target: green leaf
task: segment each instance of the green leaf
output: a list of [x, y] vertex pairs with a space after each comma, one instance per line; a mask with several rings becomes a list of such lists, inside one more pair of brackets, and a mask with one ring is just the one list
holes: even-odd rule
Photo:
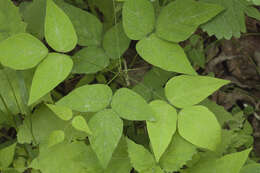
[[107, 31], [104, 36], [103, 41], [103, 45], [104, 49], [111, 59], [116, 59], [121, 57], [121, 56], [128, 48], [131, 40], [128, 38], [124, 32], [123, 28], [122, 23], [118, 23]]
[[156, 162], [152, 154], [146, 149], [141, 145], [136, 144], [136, 143], [131, 140], [127, 138], [128, 152], [131, 163], [134, 168], [139, 172], [147, 171], [148, 170], [152, 168], [156, 167]]
[[199, 25], [206, 22], [219, 13], [224, 9], [218, 5], [209, 4], [192, 0], [176, 0], [163, 8], [158, 17], [157, 21], [156, 30], [156, 34], [160, 37], [164, 39], [169, 41], [178, 42], [183, 41], [189, 38], [196, 30]]
[[239, 173], [241, 169], [246, 161], [248, 157], [248, 156], [252, 149], [251, 148], [240, 152], [239, 152], [226, 155], [219, 159], [218, 159], [216, 164], [217, 166], [216, 171], [217, 169], [217, 173]]
[[149, 136], [153, 150], [156, 160], [158, 163], [160, 158], [167, 148], [171, 141], [172, 137], [176, 130], [177, 120], [177, 114], [176, 110], [165, 102], [160, 100], [156, 100], [154, 101], [153, 101], [149, 104], [155, 112], [155, 114], [157, 121], [155, 122], [147, 122], [147, 128]]
[[107, 85], [101, 84], [93, 84], [91, 85], [87, 85], [77, 88], [64, 97], [60, 100], [57, 103], [58, 106], [64, 106], [76, 111], [83, 112], [96, 112], [101, 110], [107, 107], [109, 104], [111, 100], [112, 96], [112, 91]]
[[49, 137], [48, 143], [48, 147], [51, 147], [59, 143], [63, 142], [65, 138], [65, 134], [63, 130], [56, 130], [52, 132], [51, 133]]
[[16, 143], [14, 143], [10, 145], [8, 145], [9, 143], [10, 142], [1, 144], [0, 149], [0, 169], [2, 168], [6, 168], [10, 166], [13, 161], [15, 153]]
[[128, 173], [130, 172], [132, 168], [129, 157], [128, 158], [127, 145], [125, 138], [122, 136], [120, 141], [117, 146], [109, 163], [107, 168], [105, 169], [104, 173]]
[[135, 40], [140, 40], [144, 38], [145, 36], [153, 31], [155, 22], [155, 16], [154, 9], [152, 3], [147, 0], [129, 0], [124, 3], [123, 8], [122, 14], [123, 18], [123, 26], [126, 34], [130, 39]]
[[[46, 0], [35, 0], [27, 6], [23, 12], [22, 11], [24, 21], [28, 24], [26, 30], [33, 35], [42, 40], [44, 37], [44, 23], [46, 11]], [[21, 4], [20, 7], [21, 9]]]
[[224, 124], [231, 120], [233, 119], [233, 118], [232, 114], [226, 110], [225, 109], [224, 107], [217, 104], [215, 102], [208, 99], [205, 99], [204, 101], [199, 104], [206, 107], [213, 113], [214, 113], [214, 114], [218, 120], [221, 126], [226, 125]]
[[72, 110], [68, 108], [63, 106], [59, 106], [50, 104], [46, 104], [51, 111], [52, 109], [52, 113], [53, 112], [61, 119], [67, 121], [71, 119], [73, 115], [73, 114]]
[[187, 74], [196, 75], [196, 73], [187, 58], [183, 50], [178, 44], [165, 41], [159, 38], [154, 34], [153, 34], [148, 37], [143, 39], [137, 43], [136, 48], [136, 49], [138, 53], [144, 60], [153, 65], [161, 68], [165, 70], [170, 71]]
[[67, 14], [75, 28], [78, 38], [78, 44], [82, 46], [97, 46], [101, 44], [103, 28], [103, 26], [99, 19], [90, 13], [86, 11], [71, 5], [62, 1], [58, 1], [57, 4], [63, 11]]
[[41, 42], [36, 38], [29, 34], [25, 33], [21, 33], [12, 36], [5, 40], [1, 42], [0, 43], [0, 62], [5, 66], [12, 68], [16, 70], [23, 70], [31, 68], [35, 66], [41, 61], [45, 58], [44, 57], [48, 54], [48, 49], [46, 48], [42, 42]]
[[20, 33], [25, 32], [26, 28], [26, 24], [23, 22], [19, 13], [19, 9], [15, 6], [11, 0], [0, 0], [0, 12], [1, 10], [0, 17], [0, 42], [10, 36]]
[[74, 63], [73, 73], [83, 73], [90, 74], [95, 73], [102, 70], [109, 65], [109, 58], [105, 53], [103, 49], [96, 47], [86, 47], [77, 52], [72, 58]]
[[69, 18], [53, 1], [54, 0], [47, 0], [46, 12], [45, 21], [44, 32], [45, 30], [45, 38], [48, 44], [55, 50], [59, 52], [68, 52], [72, 50], [76, 45], [78, 40], [74, 27]]
[[73, 172], [78, 173], [82, 172], [95, 173], [101, 173], [103, 172], [99, 164], [94, 152], [91, 149], [91, 148], [82, 142], [74, 142], [72, 143], [61, 143], [56, 145], [52, 147], [40, 149], [40, 152], [38, 157], [33, 160], [30, 166], [31, 167], [35, 169], [39, 169], [41, 172], [48, 173], [55, 173], [60, 172], [65, 173], [69, 173]]
[[142, 97], [133, 91], [127, 88], [121, 88], [116, 91], [113, 97], [111, 105], [112, 109], [121, 117], [128, 120], [134, 120], [141, 121], [145, 120], [152, 121], [156, 121], [155, 113]]
[[96, 114], [90, 119], [89, 124], [90, 128], [93, 129], [93, 135], [89, 137], [90, 143], [92, 148], [96, 154], [103, 168], [107, 168], [108, 164], [112, 157], [112, 155], [118, 144], [122, 135], [123, 129], [123, 123], [122, 121], [112, 109], [106, 109], [102, 111], [101, 111]]
[[249, 164], [244, 166], [241, 170], [240, 173], [259, 173], [260, 171], [260, 164], [258, 163], [252, 163], [254, 164]]
[[85, 121], [84, 117], [80, 116], [77, 116], [73, 118], [72, 122], [72, 126], [76, 129], [80, 131], [82, 131], [90, 135], [92, 135], [92, 133], [87, 124], [86, 119]]
[[166, 151], [163, 155], [160, 160], [160, 165], [165, 171], [170, 172], [176, 172], [180, 170], [187, 162], [187, 161], [192, 160], [193, 155], [197, 153], [196, 147], [184, 139], [177, 133], [176, 132], [169, 146]]
[[30, 95], [29, 102], [28, 104], [30, 105], [45, 95], [53, 89], [60, 83], [70, 74], [73, 64], [73, 63], [70, 57], [64, 54], [54, 53], [50, 53], [47, 57], [37, 68], [34, 75], [32, 82], [31, 90]]
[[207, 109], [206, 107], [200, 106], [193, 106], [185, 108], [179, 112], [178, 117], [178, 130], [180, 135], [185, 139], [191, 143], [199, 147], [211, 150], [213, 151], [216, 150], [217, 145], [221, 142], [221, 128], [214, 114]]
[[232, 36], [239, 38], [241, 34], [241, 32], [246, 32], [245, 15], [245, 13], [249, 13], [255, 10], [254, 8], [248, 5], [252, 5], [250, 3], [244, 0], [230, 0], [226, 1], [222, 0], [213, 0], [215, 1], [209, 0], [200, 0], [204, 2], [220, 5], [226, 8], [226, 10], [218, 15], [206, 24], [202, 25], [202, 29], [208, 33], [210, 35], [214, 35], [219, 39], [225, 38], [226, 39], [231, 39]]
[[179, 75], [181, 76], [174, 77], [167, 82], [165, 89], [166, 98], [175, 106], [179, 108], [183, 108], [191, 106], [197, 104], [206, 98], [221, 87], [229, 83], [229, 81], [205, 76], [199, 76]]

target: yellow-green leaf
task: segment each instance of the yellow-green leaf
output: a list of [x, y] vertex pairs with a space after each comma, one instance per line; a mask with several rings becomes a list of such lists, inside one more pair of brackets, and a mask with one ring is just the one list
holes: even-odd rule
[[53, 89], [67, 77], [71, 71], [73, 64], [73, 63], [70, 57], [64, 54], [54, 53], [50, 53], [46, 59], [38, 66], [35, 72], [32, 82], [29, 101], [29, 105], [35, 102]]
[[191, 143], [199, 147], [214, 151], [219, 143], [221, 142], [221, 127], [218, 122], [218, 121], [213, 113], [209, 111], [206, 107], [202, 106], [190, 106], [192, 107], [185, 108], [180, 111], [178, 115], [178, 130], [180, 135], [185, 139]]
[[52, 132], [49, 137], [48, 142], [48, 147], [51, 147], [55, 145], [64, 141], [65, 137], [64, 131], [60, 130], [56, 130]]
[[53, 1], [54, 0], [47, 0], [46, 12], [45, 21], [45, 28], [44, 26], [45, 34], [45, 38], [48, 44], [55, 50], [59, 52], [68, 52], [72, 50], [76, 45], [78, 40], [77, 37], [76, 32], [72, 23], [69, 18]]
[[149, 136], [153, 150], [156, 160], [158, 163], [160, 158], [167, 148], [170, 143], [172, 139], [172, 137], [176, 130], [177, 120], [177, 113], [175, 109], [171, 106], [165, 102], [160, 100], [157, 100], [153, 101], [149, 104], [155, 112], [155, 114], [157, 121], [155, 122], [148, 122], [147, 120], [147, 128]]
[[77, 115], [79, 116], [74, 117], [72, 121], [72, 126], [76, 129], [80, 131], [83, 131], [88, 134], [92, 135], [92, 133], [88, 126], [87, 122], [86, 121], [83, 116]]
[[25, 33], [20, 33], [22, 34], [16, 34], [1, 42], [0, 43], [0, 61], [2, 65], [12, 68], [16, 70], [23, 70], [31, 68], [35, 66], [47, 56], [48, 52], [48, 50], [42, 42], [33, 36], [29, 34]]
[[71, 109], [63, 106], [59, 106], [50, 104], [46, 104], [50, 110], [51, 109], [60, 119], [67, 121], [71, 119], [73, 115], [73, 113]]

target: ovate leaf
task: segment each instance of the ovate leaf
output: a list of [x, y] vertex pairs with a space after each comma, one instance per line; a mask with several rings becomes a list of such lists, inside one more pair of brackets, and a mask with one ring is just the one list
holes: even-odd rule
[[0, 43], [0, 62], [5, 66], [12, 68], [16, 70], [22, 70], [31, 68], [35, 66], [48, 54], [48, 50], [41, 41], [29, 34], [25, 33], [20, 33], [22, 34], [16, 34], [1, 42]]
[[138, 53], [144, 60], [153, 65], [161, 68], [165, 70], [170, 71], [187, 74], [196, 75], [196, 73], [192, 67], [183, 50], [178, 44], [165, 41], [159, 38], [154, 34], [153, 34], [148, 37], [143, 39], [137, 43], [136, 49]]
[[175, 133], [175, 134], [171, 142], [171, 143], [164, 154], [163, 155], [160, 160], [160, 165], [165, 171], [170, 172], [177, 172], [181, 168], [188, 162], [186, 161], [192, 160], [193, 155], [197, 153], [196, 147], [192, 144], [187, 141], [183, 138], [177, 133]]
[[176, 110], [165, 102], [160, 100], [155, 100], [157, 101], [152, 101], [149, 105], [152, 107], [155, 112], [155, 114], [157, 121], [155, 122], [147, 122], [147, 128], [154, 154], [157, 162], [159, 162], [159, 160], [162, 155], [167, 148], [171, 141], [172, 137], [176, 130], [177, 120], [177, 114]]
[[64, 131], [62, 130], [56, 130], [52, 132], [51, 133], [48, 140], [48, 147], [51, 147], [55, 145], [64, 141], [65, 137]]
[[179, 42], [188, 39], [196, 30], [199, 25], [206, 22], [224, 9], [218, 5], [204, 3], [202, 2], [198, 2], [194, 0], [177, 0], [164, 7], [161, 11], [157, 21], [156, 30], [156, 34], [160, 37], [166, 40], [175, 42]]
[[134, 40], [140, 40], [146, 36], [148, 34], [153, 31], [155, 20], [155, 16], [154, 9], [152, 3], [147, 0], [129, 0], [124, 3], [122, 14], [123, 16], [123, 26], [127, 36], [131, 39]]
[[0, 41], [1, 41], [9, 37], [10, 36], [20, 33], [25, 32], [26, 28], [26, 24], [23, 22], [22, 21], [21, 16], [20, 16], [18, 7], [15, 6], [11, 0], [0, 0]]
[[91, 85], [86, 85], [78, 88], [74, 90], [57, 102], [57, 105], [61, 106], [65, 106], [73, 110], [79, 111], [82, 112], [96, 112], [103, 109], [109, 105], [112, 95], [112, 91], [107, 85], [99, 84], [95, 84]]
[[46, 59], [38, 66], [35, 72], [32, 82], [31, 90], [30, 92], [29, 105], [33, 103], [42, 97], [53, 89], [60, 83], [68, 76], [72, 69], [73, 63], [70, 57], [64, 54], [52, 53], [50, 53]]
[[133, 91], [129, 89], [125, 88], [122, 88], [118, 90], [114, 94], [111, 105], [113, 110], [121, 117], [128, 120], [137, 120], [141, 121], [145, 120], [152, 121], [156, 121], [155, 113], [142, 97]]
[[180, 135], [185, 139], [195, 145], [199, 147], [214, 151], [219, 143], [221, 142], [221, 128], [214, 114], [207, 109], [206, 107], [200, 106], [190, 106], [192, 107], [183, 108], [178, 115], [178, 130]]
[[106, 109], [104, 110], [99, 112], [92, 117], [89, 122], [89, 125], [93, 132], [93, 135], [89, 137], [90, 143], [92, 148], [96, 154], [103, 168], [107, 168], [108, 164], [112, 157], [112, 155], [118, 144], [122, 135], [123, 127], [123, 123], [122, 121], [112, 109]]
[[8, 145], [8, 143], [3, 143], [2, 145], [1, 143], [0, 150], [0, 170], [1, 168], [5, 168], [9, 167], [9, 166], [13, 161], [15, 152], [16, 144], [16, 143], [11, 144], [13, 145]]
[[181, 76], [174, 77], [167, 82], [165, 89], [166, 98], [175, 106], [179, 108], [182, 108], [191, 106], [197, 104], [206, 98], [221, 87], [229, 83], [229, 81], [215, 78], [211, 77], [201, 76], [197, 76], [179, 75]]
[[124, 32], [123, 28], [122, 23], [118, 23], [107, 31], [104, 36], [103, 43], [102, 43], [104, 48], [106, 52], [109, 56], [110, 58], [115, 59], [120, 58], [122, 54], [126, 51], [129, 46], [130, 42], [130, 40], [126, 35]]
[[71, 5], [62, 1], [58, 1], [58, 4], [61, 9], [67, 14], [74, 26], [78, 37], [78, 44], [82, 46], [97, 46], [101, 44], [101, 43], [103, 28], [102, 24], [97, 17], [86, 11]]
[[73, 118], [72, 122], [72, 126], [76, 129], [80, 131], [82, 131], [88, 134], [92, 135], [92, 133], [87, 124], [86, 119], [85, 121], [84, 117], [80, 116], [77, 116]]
[[49, 104], [46, 104], [50, 110], [51, 109], [60, 119], [67, 121], [71, 119], [73, 115], [73, 114], [72, 110], [66, 107]]
[[74, 27], [69, 18], [53, 1], [54, 0], [47, 0], [46, 12], [45, 21], [45, 25], [44, 29], [45, 33], [45, 38], [48, 44], [55, 50], [59, 52], [68, 52], [72, 50], [76, 45], [78, 40], [77, 37]]
[[139, 172], [147, 171], [148, 170], [152, 168], [156, 167], [156, 162], [152, 154], [146, 149], [141, 145], [137, 144], [133, 141], [129, 139], [127, 139], [128, 152], [131, 163], [134, 168]]
[[77, 52], [73, 57], [74, 66], [73, 69], [73, 73], [83, 73], [90, 74], [95, 73], [102, 70], [109, 65], [109, 58], [105, 53], [103, 49], [96, 47], [86, 47], [88, 48], [84, 48]]

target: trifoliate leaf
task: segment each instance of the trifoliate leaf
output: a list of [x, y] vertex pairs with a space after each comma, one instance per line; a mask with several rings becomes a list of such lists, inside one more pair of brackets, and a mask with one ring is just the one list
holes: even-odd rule
[[116, 59], [120, 58], [122, 54], [126, 51], [129, 46], [131, 40], [128, 38], [124, 32], [123, 28], [122, 23], [118, 23], [107, 31], [104, 36], [103, 41], [103, 45], [104, 49], [111, 59]]
[[64, 131], [62, 130], [56, 130], [52, 132], [51, 133], [48, 140], [48, 147], [51, 147], [55, 145], [64, 141], [65, 137]]
[[179, 112], [178, 117], [178, 130], [180, 135], [185, 139], [191, 143], [199, 147], [215, 151], [217, 146], [221, 141], [221, 128], [214, 114], [207, 109], [206, 107], [202, 106], [192, 106], [183, 109]]
[[78, 38], [78, 44], [82, 46], [97, 46], [101, 44], [103, 28], [102, 24], [97, 17], [86, 11], [71, 5], [62, 1], [58, 1], [57, 4], [66, 13], [70, 19], [75, 28]]
[[153, 65], [161, 68], [165, 70], [175, 72], [193, 75], [196, 75], [196, 73], [191, 65], [184, 52], [184, 51], [178, 44], [165, 41], [159, 38], [154, 34], [153, 34], [148, 37], [143, 39], [137, 43], [136, 48], [136, 49], [138, 53], [144, 60]]
[[35, 0], [27, 6], [23, 12], [23, 17], [24, 21], [28, 24], [26, 30], [33, 35], [42, 40], [44, 37], [44, 24], [46, 9], [46, 0]]
[[73, 172], [78, 173], [82, 172], [95, 173], [101, 173], [103, 172], [101, 167], [99, 164], [94, 152], [91, 150], [90, 146], [88, 146], [82, 142], [75, 142], [71, 143], [61, 143], [56, 145], [52, 147], [44, 148], [40, 149], [40, 152], [38, 157], [33, 160], [30, 166], [31, 167], [35, 169], [39, 169], [41, 172], [48, 173], [55, 173], [60, 172], [65, 173], [69, 173]]
[[154, 27], [155, 20], [155, 16], [154, 9], [152, 3], [147, 0], [129, 0], [124, 3], [122, 14], [123, 16], [123, 26], [126, 34], [130, 39], [135, 40], [140, 40], [146, 36], [148, 34], [153, 31]]
[[73, 59], [74, 65], [73, 69], [73, 73], [81, 73], [90, 74], [95, 73], [102, 70], [109, 65], [109, 58], [106, 54], [103, 49], [96, 47], [88, 47], [82, 49], [75, 54], [72, 59]]
[[59, 52], [68, 52], [72, 50], [76, 45], [78, 40], [77, 37], [75, 29], [69, 18], [53, 1], [54, 0], [47, 0], [46, 12], [45, 21], [44, 31], [45, 33], [45, 38], [48, 44], [55, 50]]
[[131, 163], [134, 168], [139, 172], [147, 171], [148, 170], [152, 168], [156, 167], [156, 162], [152, 154], [146, 149], [141, 145], [137, 144], [133, 141], [129, 139], [127, 139], [128, 152]]
[[167, 148], [170, 143], [172, 139], [172, 137], [176, 130], [177, 120], [177, 114], [176, 110], [165, 102], [160, 100], [156, 100], [154, 101], [153, 101], [149, 104], [153, 109], [155, 111], [155, 115], [157, 120], [156, 122], [147, 122], [147, 128], [149, 136], [153, 150], [156, 160], [158, 163], [160, 158]]
[[53, 89], [67, 77], [70, 73], [72, 69], [73, 63], [70, 57], [64, 54], [54, 53], [50, 53], [44, 61], [40, 63], [35, 72], [32, 82], [29, 101], [28, 105], [29, 104], [30, 105], [45, 95]]
[[196, 30], [199, 25], [206, 22], [219, 13], [224, 9], [221, 6], [200, 2], [193, 0], [177, 0], [164, 7], [161, 11], [157, 21], [156, 28], [156, 34], [160, 37], [164, 39], [169, 41], [178, 42], [183, 41], [189, 38]]
[[252, 164], [248, 164], [243, 167], [240, 172], [241, 173], [259, 173], [260, 171], [260, 164], [258, 163], [254, 163]]
[[84, 117], [80, 116], [77, 116], [73, 118], [72, 122], [72, 126], [76, 129], [80, 131], [82, 131], [88, 134], [92, 135], [92, 133], [87, 124], [86, 119], [85, 121]]
[[0, 61], [3, 65], [11, 68], [17, 70], [23, 70], [31, 68], [37, 65], [48, 54], [48, 50], [42, 42], [33, 36], [29, 34], [25, 33], [21, 33], [12, 36], [5, 40], [1, 42], [0, 43]]
[[15, 6], [11, 0], [0, 0], [0, 12], [1, 10], [0, 17], [0, 41], [1, 41], [9, 37], [10, 36], [20, 33], [25, 32], [26, 28], [26, 24], [23, 22], [19, 13], [19, 9]]
[[67, 121], [71, 119], [73, 115], [73, 114], [72, 110], [68, 108], [63, 106], [59, 106], [50, 104], [46, 104], [50, 110], [51, 109], [60, 119]]
[[221, 87], [229, 83], [229, 81], [210, 77], [202, 76], [194, 76], [182, 75], [180, 76], [174, 77], [167, 82], [165, 89], [166, 98], [175, 106], [179, 108], [183, 108], [191, 106], [197, 104], [206, 98]]
[[252, 13], [252, 9], [254, 11], [254, 7], [250, 7], [250, 3], [244, 0], [213, 0], [215, 1], [209, 0], [200, 0], [200, 1], [214, 4], [224, 6], [225, 10], [210, 21], [202, 26], [202, 29], [205, 31], [210, 35], [214, 35], [219, 39], [225, 38], [226, 39], [231, 39], [232, 36], [239, 38], [241, 34], [242, 31], [242, 33], [246, 32], [245, 15], [245, 13]]
[[105, 108], [108, 106], [111, 100], [112, 96], [112, 91], [107, 85], [101, 84], [94, 84], [92, 85], [87, 85], [77, 88], [64, 97], [56, 103], [59, 106], [64, 106], [76, 111], [83, 112], [96, 112]]
[[183, 167], [187, 161], [191, 160], [193, 156], [193, 155], [197, 153], [196, 147], [192, 144], [187, 141], [183, 138], [177, 133], [175, 133], [174, 137], [173, 137], [171, 142], [165, 153], [163, 155], [160, 160], [160, 165], [165, 171], [170, 172], [180, 171], [178, 170]]
[[128, 158], [127, 145], [125, 138], [123, 137], [121, 137], [121, 139], [117, 146], [109, 163], [107, 168], [105, 169], [104, 173], [128, 173], [130, 172], [132, 168], [129, 157]]
[[89, 122], [89, 125], [93, 132], [93, 135], [89, 137], [90, 143], [92, 148], [96, 154], [100, 162], [102, 167], [105, 168], [109, 165], [108, 164], [112, 157], [112, 155], [118, 144], [122, 135], [123, 129], [123, 123], [122, 121], [112, 109], [106, 109], [104, 110], [99, 112], [92, 117]]
[[145, 120], [152, 121], [156, 121], [155, 113], [142, 97], [133, 91], [129, 89], [125, 88], [121, 88], [115, 92], [114, 96], [113, 96], [111, 105], [113, 110], [121, 117], [128, 120], [134, 120], [141, 121]]
[[17, 143], [14, 143], [10, 145], [7, 145], [10, 143], [6, 142], [8, 143], [2, 143], [0, 146], [0, 169], [9, 167], [13, 161], [15, 152], [16, 144]]

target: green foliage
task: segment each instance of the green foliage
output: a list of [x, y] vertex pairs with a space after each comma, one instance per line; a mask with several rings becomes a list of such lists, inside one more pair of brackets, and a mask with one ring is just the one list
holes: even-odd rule
[[243, 0], [173, 0], [123, 0], [36, 0], [20, 3], [9, 0], [0, 0], [0, 171], [4, 173], [72, 173], [129, 173], [134, 171], [140, 173], [161, 173], [165, 172], [200, 173], [233, 173], [258, 172], [259, 164], [249, 162], [245, 165], [254, 142], [253, 129], [247, 118], [254, 110], [241, 110], [236, 107], [231, 113], [207, 98], [230, 81], [200, 75], [200, 71], [195, 71], [196, 67], [204, 68], [207, 62], [204, 50], [204, 37], [196, 30], [201, 27], [205, 31], [219, 39], [224, 38], [239, 37], [241, 32], [245, 32], [245, 15], [260, 19], [260, 14], [252, 4], [259, 4], [256, 0], [249, 1]]

